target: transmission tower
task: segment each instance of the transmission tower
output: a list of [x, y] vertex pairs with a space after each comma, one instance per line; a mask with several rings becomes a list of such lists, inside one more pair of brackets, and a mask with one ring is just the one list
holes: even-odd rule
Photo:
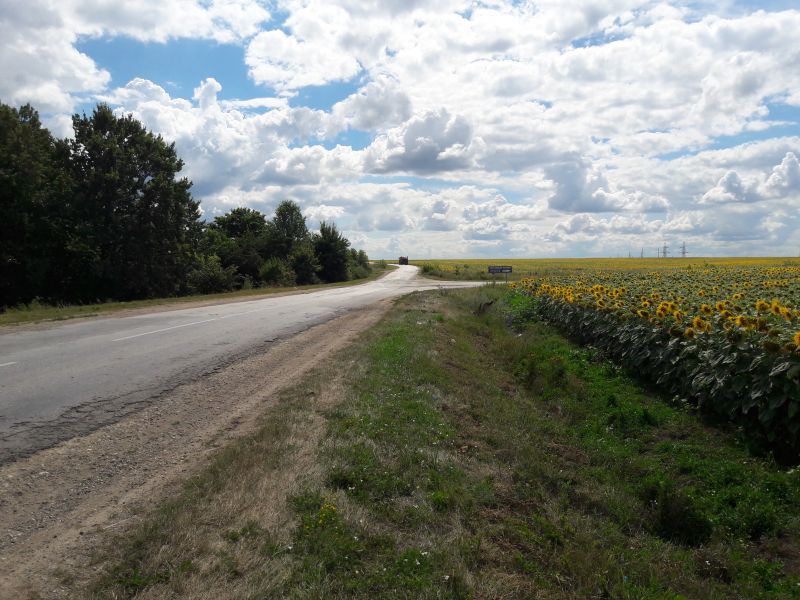
[[686, 258], [687, 254], [687, 251], [685, 241], [682, 243], [681, 250], [681, 256], [682, 258]]
[[667, 258], [668, 256], [668, 246], [666, 242], [665, 242], [662, 249], [662, 258]]

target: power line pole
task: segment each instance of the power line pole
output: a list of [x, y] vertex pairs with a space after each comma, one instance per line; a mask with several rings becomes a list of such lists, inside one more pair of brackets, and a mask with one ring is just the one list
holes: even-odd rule
[[682, 243], [681, 250], [681, 257], [686, 259], [687, 253], [685, 241]]
[[644, 250], [642, 246], [641, 251], [640, 258], [644, 259]]

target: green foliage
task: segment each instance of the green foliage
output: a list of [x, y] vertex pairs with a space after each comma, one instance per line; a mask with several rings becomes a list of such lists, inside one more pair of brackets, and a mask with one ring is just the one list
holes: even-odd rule
[[0, 207], [4, 222], [3, 233], [0, 237], [0, 308], [28, 302], [37, 297], [62, 299], [58, 284], [63, 279], [69, 280], [70, 266], [80, 266], [79, 257], [86, 255], [91, 260], [92, 251], [77, 240], [71, 238], [75, 224], [69, 217], [72, 181], [61, 165], [63, 161], [64, 144], [53, 139], [47, 130], [42, 127], [37, 113], [29, 104], [17, 109], [0, 104]]
[[349, 241], [341, 234], [333, 223], [322, 222], [318, 233], [314, 234], [313, 239], [314, 250], [320, 265], [319, 275], [323, 281], [328, 282], [347, 281], [350, 277], [349, 267], [350, 255], [348, 250], [350, 245]]
[[298, 204], [286, 199], [277, 206], [274, 217], [269, 221], [263, 238], [265, 258], [273, 256], [284, 259], [289, 259], [298, 246], [304, 245], [310, 238], [310, 234], [307, 228], [305, 219]]
[[283, 286], [290, 286], [295, 285], [296, 281], [295, 274], [287, 260], [275, 257], [266, 260], [261, 267], [259, 273], [261, 280], [270, 285]]
[[296, 280], [299, 285], [314, 284], [319, 282], [318, 273], [320, 269], [320, 264], [314, 251], [314, 248], [309, 238], [296, 243], [289, 257], [290, 265], [296, 276]]
[[200, 217], [197, 203], [188, 192], [191, 184], [187, 179], [175, 179], [183, 164], [176, 154], [174, 145], [149, 132], [132, 115], [117, 117], [109, 107], [101, 104], [88, 116], [73, 116], [74, 139], [69, 143], [70, 155], [68, 169], [76, 185], [72, 217], [83, 225], [78, 237], [94, 251], [94, 259], [77, 290], [72, 291], [82, 300], [105, 298], [127, 299], [174, 295], [181, 292], [193, 260]]
[[215, 255], [205, 256], [198, 256], [198, 266], [190, 272], [187, 278], [188, 287], [194, 293], [206, 294], [211, 293], [228, 291], [233, 289], [235, 280], [236, 271], [234, 266], [223, 267], [219, 257]]
[[773, 450], [779, 459], [796, 462], [800, 456], [800, 357], [793, 354], [778, 354], [766, 351], [763, 346], [733, 332], [719, 331], [690, 339], [637, 319], [620, 320], [616, 315], [540, 296], [536, 304], [536, 316], [554, 324], [578, 343], [592, 345], [633, 373], [658, 387], [666, 396], [696, 407], [702, 412], [722, 421], [731, 421], [743, 427], [752, 440]]
[[267, 226], [266, 220], [264, 215], [258, 211], [244, 207], [238, 207], [233, 209], [227, 214], [215, 217], [214, 221], [209, 226], [210, 229], [214, 229], [220, 231], [230, 238], [237, 239], [249, 236], [259, 236], [265, 233]]
[[240, 206], [204, 225], [200, 221], [199, 205], [190, 194], [191, 182], [178, 176], [183, 166], [173, 146], [147, 130], [131, 115], [117, 116], [108, 105], [99, 104], [92, 113], [73, 116], [74, 140], [57, 140], [41, 125], [37, 112], [27, 104], [18, 110], [0, 103], [0, 204], [6, 227], [0, 239], [0, 310], [37, 300], [62, 304], [177, 296], [192, 292], [228, 291], [232, 287], [251, 287], [266, 283], [286, 285], [341, 281], [368, 276], [370, 269], [365, 252], [349, 250], [349, 241], [331, 224], [322, 224], [320, 233], [311, 237], [299, 205], [289, 200], [280, 203], [269, 222], [261, 212]]

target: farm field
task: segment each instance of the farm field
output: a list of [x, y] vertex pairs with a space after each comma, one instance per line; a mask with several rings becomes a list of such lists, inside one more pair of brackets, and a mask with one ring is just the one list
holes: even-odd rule
[[673, 399], [724, 421], [730, 421], [745, 429], [752, 438], [792, 462], [800, 455], [800, 266], [793, 261], [771, 261], [767, 259], [746, 259], [634, 269], [612, 262], [592, 268], [541, 267], [536, 274], [510, 283], [522, 305], [529, 301], [534, 315], [557, 326], [572, 339], [599, 349]]
[[[518, 280], [526, 277], [541, 276], [557, 272], [604, 270], [633, 270], [658, 271], [691, 267], [696, 268], [706, 266], [733, 267], [747, 266], [758, 267], [783, 266], [800, 266], [800, 258], [788, 257], [695, 257], [691, 258], [559, 258], [533, 259], [439, 259], [411, 260], [410, 263], [420, 267], [426, 276], [439, 277], [445, 279], [469, 279], [490, 280], [494, 277], [487, 272], [488, 265], [512, 265], [513, 271], [508, 280]], [[504, 276], [497, 276], [499, 281]]]

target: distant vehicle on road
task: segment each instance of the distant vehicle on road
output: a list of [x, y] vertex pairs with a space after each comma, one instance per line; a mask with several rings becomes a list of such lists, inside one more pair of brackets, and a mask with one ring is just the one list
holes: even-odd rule
[[409, 260], [407, 256], [400, 256], [398, 261], [400, 265], [407, 265], [409, 264]]

